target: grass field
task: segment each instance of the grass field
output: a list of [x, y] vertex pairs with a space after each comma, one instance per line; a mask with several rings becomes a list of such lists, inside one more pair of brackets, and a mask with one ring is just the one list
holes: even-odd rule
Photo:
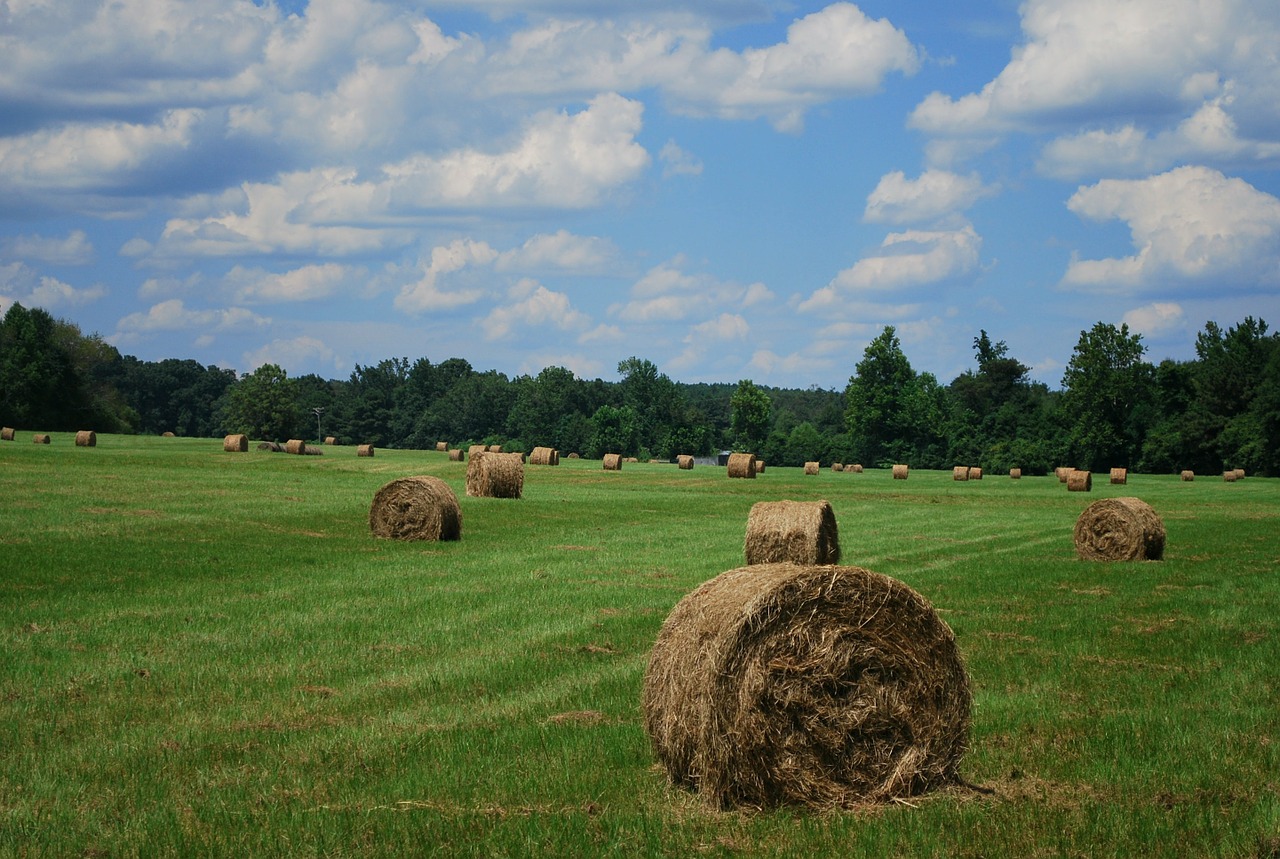
[[[728, 480], [722, 468], [632, 464], [613, 474], [589, 460], [526, 468], [522, 500], [465, 498], [465, 466], [435, 452], [383, 451], [362, 460], [352, 447], [327, 448], [324, 457], [222, 452], [220, 440], [99, 436], [97, 448], [74, 448], [70, 434], [37, 446], [23, 441], [0, 446], [0, 856], [398, 855], [553, 856], [1280, 856], [1280, 480], [1130, 475], [1129, 486], [1113, 487], [1099, 474], [1090, 493], [1069, 493], [1052, 477], [953, 482], [949, 472], [843, 474], [772, 468], [755, 480]], [[835, 507], [845, 562], [894, 576], [925, 594], [954, 629], [975, 690], [971, 748], [960, 767], [966, 779], [993, 792], [953, 789], [888, 806], [837, 813], [713, 813], [667, 783], [650, 750], [639, 712], [641, 677], [658, 628], [677, 600], [704, 580], [742, 564], [746, 515], [755, 500], [825, 498]], [[366, 522], [372, 494], [391, 478], [435, 474], [454, 487], [463, 509], [463, 539], [453, 544], [375, 541]], [[1160, 513], [1169, 534], [1163, 562], [1095, 565], [1074, 559], [1071, 528], [1089, 501], [1120, 495], [1141, 496]]]

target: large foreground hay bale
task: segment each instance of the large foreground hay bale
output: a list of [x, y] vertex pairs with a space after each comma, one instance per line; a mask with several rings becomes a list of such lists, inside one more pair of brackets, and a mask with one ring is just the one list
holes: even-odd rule
[[694, 466], [694, 456], [682, 454], [677, 456], [677, 462], [679, 470], [692, 470]]
[[1077, 554], [1081, 559], [1103, 561], [1144, 560], [1162, 560], [1166, 536], [1165, 528], [1160, 518], [1147, 503], [1135, 497], [1120, 497], [1100, 500], [1091, 504], [1080, 514], [1074, 529], [1074, 540]]
[[895, 480], [899, 479], [904, 480], [908, 479], [909, 471], [909, 466], [905, 464], [896, 464], [892, 466], [892, 476]]
[[247, 435], [243, 434], [229, 434], [224, 437], [224, 443], [223, 448], [224, 452], [247, 452], [249, 441]]
[[820, 463], [817, 461], [805, 461], [803, 468], [803, 473], [806, 475], [817, 475], [820, 470]]
[[1109, 473], [1111, 485], [1127, 485], [1127, 468], [1116, 468], [1111, 468]]
[[38, 444], [50, 444], [51, 442], [50, 435], [46, 434], [33, 434], [33, 443]]
[[909, 796], [953, 782], [967, 745], [971, 703], [968, 679], [951, 630], [922, 596], [901, 582], [857, 567], [781, 564], [746, 566], [721, 574], [682, 599], [663, 624], [645, 673], [642, 702], [645, 725], [656, 754], [674, 783], [697, 790], [713, 807], [769, 807], [791, 804], [828, 808]]
[[1186, 482], [1190, 482], [1194, 481], [1195, 476], [1194, 471], [1190, 470], [1183, 470], [1180, 474], [1181, 481]]
[[969, 467], [965, 466], [953, 466], [953, 481], [967, 481], [969, 478]]
[[523, 456], [518, 453], [496, 453], [487, 451], [471, 455], [467, 468], [465, 490], [467, 496], [497, 498], [521, 498], [524, 474]]
[[785, 500], [757, 502], [752, 506], [748, 518], [745, 541], [745, 558], [748, 565], [788, 562], [800, 564], [837, 564], [840, 558], [840, 549], [836, 519], [830, 503], [824, 500], [811, 502]]
[[461, 538], [462, 516], [456, 494], [443, 480], [432, 476], [414, 476], [394, 480], [380, 488], [373, 498], [369, 514], [370, 529], [375, 537], [403, 540], [457, 540]]
[[749, 478], [753, 479], [757, 476], [756, 459], [754, 453], [740, 453], [730, 453], [727, 463], [727, 473], [730, 478]]
[[75, 446], [80, 447], [95, 447], [97, 439], [95, 431], [84, 430], [76, 432], [75, 441]]
[[602, 462], [602, 470], [619, 471], [622, 469], [623, 461], [620, 454], [604, 454]]
[[7, 441], [15, 441], [15, 429], [11, 427], [0, 428], [0, 440]]
[[297, 439], [291, 439], [286, 442], [285, 448], [285, 452], [291, 454], [302, 455], [306, 453], [306, 445], [305, 440]]
[[360, 444], [357, 449], [357, 457], [375, 457], [375, 449], [373, 444]]
[[559, 464], [559, 455], [557, 451], [551, 447], [534, 447], [529, 456], [529, 463], [533, 465], [541, 465], [554, 466]]
[[1073, 492], [1082, 491], [1087, 492], [1091, 491], [1092, 480], [1091, 479], [1091, 472], [1082, 470], [1072, 470], [1067, 479], [1067, 490]]

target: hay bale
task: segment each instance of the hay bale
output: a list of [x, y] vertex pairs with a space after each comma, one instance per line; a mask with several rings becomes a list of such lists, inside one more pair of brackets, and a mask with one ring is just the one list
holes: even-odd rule
[[855, 464], [851, 467], [854, 473], [863, 473], [863, 466], [860, 464]]
[[844, 464], [837, 462], [833, 462], [831, 468], [832, 472], [843, 473], [844, 469]]
[[414, 476], [396, 479], [382, 486], [374, 496], [369, 513], [369, 525], [374, 537], [402, 540], [427, 540], [432, 541], [459, 540], [461, 536], [462, 516], [456, 494], [443, 480], [432, 476]]
[[1194, 471], [1190, 470], [1183, 470], [1180, 474], [1181, 481], [1186, 482], [1190, 482], [1194, 481], [1195, 476]]
[[534, 447], [529, 456], [529, 463], [533, 465], [544, 465], [551, 466], [558, 465], [559, 459], [558, 453], [555, 449], [548, 447]]
[[1016, 480], [1021, 480], [1022, 472], [1021, 468], [1014, 467], [1010, 469], [1009, 474], [1010, 478]]
[[623, 461], [620, 454], [605, 454], [602, 461], [602, 466], [603, 470], [614, 471], [619, 471], [622, 469]]
[[1127, 485], [1127, 468], [1110, 468], [1110, 485]]
[[1166, 537], [1165, 528], [1160, 518], [1147, 503], [1135, 497], [1121, 497], [1100, 500], [1091, 504], [1080, 514], [1074, 529], [1074, 540], [1078, 558], [1097, 561], [1162, 560]]
[[692, 470], [694, 466], [694, 457], [691, 455], [686, 455], [682, 454], [677, 456], [677, 462], [679, 470]]
[[969, 480], [969, 468], [966, 466], [953, 466], [953, 480], [962, 482]]
[[165, 431], [160, 437], [167, 438], [172, 438], [177, 437], [175, 433], [171, 431]]
[[15, 429], [11, 427], [0, 428], [0, 440], [5, 441], [15, 441]]
[[1091, 491], [1092, 480], [1091, 479], [1091, 472], [1082, 470], [1074, 470], [1068, 475], [1067, 484], [1068, 491], [1073, 492], [1082, 491], [1087, 492]]
[[464, 452], [460, 449], [453, 449], [448, 451], [448, 455], [449, 461], [454, 461], [459, 462], [464, 461]]
[[[268, 451], [277, 453], [284, 452], [284, 448], [279, 443], [272, 441], [264, 441], [257, 444], [257, 449], [261, 451]], [[224, 443], [224, 450], [225, 448], [225, 441]]]
[[968, 471], [968, 480], [983, 480], [983, 471], [981, 467], [971, 467]]
[[291, 454], [302, 455], [306, 453], [306, 445], [304, 440], [296, 439], [289, 439], [285, 445], [285, 452]]
[[756, 458], [753, 453], [731, 453], [727, 461], [727, 473], [730, 478], [755, 478], [757, 474], [756, 465]]
[[803, 473], [806, 475], [818, 475], [820, 468], [820, 463], [817, 461], [806, 461], [803, 468]]
[[1069, 467], [1062, 466], [1055, 468], [1055, 473], [1060, 483], [1066, 483], [1073, 469]]
[[802, 564], [835, 564], [839, 562], [840, 552], [837, 524], [831, 505], [825, 500], [811, 502], [785, 501], [757, 502], [751, 508], [748, 519], [745, 541], [745, 558], [748, 565], [787, 562]]
[[1244, 479], [1246, 475], [1245, 469], [1241, 468], [1237, 468], [1232, 471], [1236, 475], [1237, 479]]
[[579, 459], [580, 455], [576, 452], [571, 452], [567, 458], [572, 459]]
[[438, 452], [447, 452], [449, 448], [447, 442], [441, 441], [436, 442], [435, 450]]
[[373, 444], [363, 444], [358, 446], [357, 451], [357, 457], [375, 457], [375, 449]]
[[623, 462], [630, 464], [638, 464], [639, 462], [638, 457], [625, 457]]
[[302, 451], [303, 455], [314, 456], [320, 456], [324, 455], [324, 451], [321, 447], [308, 445], [304, 445]]
[[81, 430], [76, 433], [75, 440], [75, 446], [80, 447], [95, 447], [97, 439], [95, 431]]
[[1236, 471], [1232, 470], [1224, 472], [1223, 476], [1224, 482], [1235, 482], [1240, 478]]
[[764, 460], [760, 459], [755, 459], [755, 471], [757, 475], [764, 473], [766, 468], [766, 464]]
[[485, 452], [492, 453], [502, 453], [502, 445], [498, 444], [490, 444], [485, 448]]
[[467, 453], [468, 459], [478, 453], [482, 453], [486, 452], [486, 446], [481, 444], [473, 444], [468, 447]]
[[324, 444], [328, 446], [337, 446], [337, 441], [336, 437], [332, 436], [324, 437]]
[[672, 782], [698, 791], [713, 807], [772, 807], [794, 804], [827, 809], [918, 794], [955, 781], [968, 740], [971, 698], [967, 675], [950, 628], [920, 594], [897, 580], [857, 567], [809, 566], [784, 563], [742, 567], [719, 575], [682, 599], [664, 622], [645, 671], [642, 706], [647, 734]]
[[897, 480], [899, 479], [904, 480], [908, 479], [909, 471], [909, 466], [905, 464], [896, 464], [892, 466], [892, 475], [893, 479]]
[[518, 453], [495, 453], [486, 451], [471, 456], [467, 468], [465, 490], [467, 496], [497, 498], [521, 498], [524, 473], [524, 464], [522, 455]]
[[49, 434], [33, 434], [33, 443], [38, 444], [50, 444], [51, 440]]
[[248, 452], [248, 437], [244, 434], [229, 434], [224, 437], [223, 448], [224, 452]]

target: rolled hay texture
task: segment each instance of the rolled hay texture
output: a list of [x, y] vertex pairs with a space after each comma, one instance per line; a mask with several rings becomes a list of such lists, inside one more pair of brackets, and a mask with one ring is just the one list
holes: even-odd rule
[[[731, 478], [745, 478], [754, 479], [757, 474], [756, 464], [757, 460], [753, 453], [731, 453], [727, 462], [727, 475]], [[809, 471], [806, 465], [806, 474]]]
[[357, 451], [357, 457], [374, 457], [375, 453], [374, 445], [370, 444], [363, 444], [358, 446]]
[[677, 462], [679, 470], [692, 470], [694, 466], [694, 457], [691, 455], [682, 455], [677, 455]]
[[817, 475], [820, 470], [820, 463], [817, 461], [806, 461], [804, 464], [803, 473], [806, 475]]
[[766, 462], [761, 459], [755, 459], [755, 471], [757, 475], [765, 472], [766, 468]]
[[1190, 482], [1194, 481], [1195, 476], [1194, 471], [1190, 470], [1183, 470], [1180, 474], [1181, 481], [1186, 482]]
[[80, 447], [95, 447], [97, 439], [95, 431], [81, 430], [76, 433], [75, 440], [75, 446]]
[[7, 441], [15, 441], [15, 429], [11, 427], [0, 428], [0, 440]]
[[747, 565], [789, 562], [800, 564], [837, 564], [841, 558], [837, 524], [831, 505], [825, 500], [811, 502], [785, 501], [755, 502], [749, 513], [745, 541], [745, 559]]
[[437, 452], [447, 452], [449, 448], [447, 442], [441, 441], [436, 443], [435, 448]]
[[33, 443], [38, 444], [43, 444], [47, 445], [51, 443], [50, 435], [46, 434], [33, 434]]
[[833, 462], [831, 468], [832, 472], [843, 473], [845, 467], [843, 463]]
[[664, 622], [650, 657], [643, 684], [642, 709], [651, 744], [673, 783], [695, 790], [714, 808], [796, 805], [833, 808], [914, 795], [953, 782], [968, 742], [971, 696], [967, 675], [950, 628], [920, 594], [897, 580], [856, 567], [781, 564], [746, 566], [719, 575], [682, 599]]
[[1127, 468], [1110, 468], [1110, 485], [1127, 485]]
[[448, 456], [450, 461], [455, 461], [459, 462], [464, 461], [464, 452], [460, 449], [453, 449], [448, 451]]
[[524, 472], [524, 463], [522, 455], [518, 453], [495, 453], [486, 451], [471, 456], [467, 466], [465, 490], [467, 496], [478, 497], [520, 499], [522, 495]]
[[1232, 470], [1230, 471], [1225, 471], [1223, 475], [1224, 482], [1235, 482], [1240, 478], [1236, 471]]
[[968, 471], [968, 478], [971, 480], [983, 480], [983, 471], [981, 467], [970, 467]]
[[1021, 479], [1022, 473], [1022, 469], [1014, 467], [1010, 469], [1009, 475], [1011, 479], [1017, 480]]
[[529, 455], [529, 463], [533, 465], [558, 465], [559, 459], [558, 451], [549, 447], [534, 447], [532, 451]]
[[306, 447], [305, 440], [295, 439], [291, 439], [286, 442], [285, 449], [285, 453], [301, 455], [306, 454]]
[[175, 433], [171, 431], [167, 431], [161, 434], [163, 438], [172, 438], [177, 437]]
[[966, 466], [953, 466], [953, 481], [967, 481], [969, 478], [969, 468]]
[[486, 447], [485, 451], [489, 453], [502, 453], [502, 446], [499, 444], [491, 444]]
[[1136, 497], [1120, 497], [1100, 500], [1091, 504], [1080, 514], [1074, 529], [1074, 542], [1078, 557], [1086, 560], [1103, 561], [1162, 560], [1166, 537], [1166, 531], [1162, 521], [1151, 506]]
[[1067, 479], [1067, 487], [1068, 491], [1073, 492], [1082, 491], [1087, 492], [1091, 491], [1092, 481], [1090, 471], [1072, 470]]
[[1074, 469], [1065, 466], [1055, 468], [1055, 473], [1060, 483], [1066, 483], [1071, 473]]
[[863, 466], [860, 464], [855, 464], [851, 467], [854, 473], [863, 473]]
[[337, 446], [337, 438], [333, 436], [329, 436], [324, 438], [324, 444], [330, 446]]
[[1244, 479], [1246, 475], [1245, 469], [1241, 468], [1237, 468], [1232, 471], [1236, 475], [1237, 479]]
[[441, 479], [431, 476], [411, 476], [397, 479], [386, 484], [378, 490], [373, 499], [369, 514], [369, 525], [374, 537], [402, 540], [425, 540], [432, 541], [457, 540], [461, 539], [462, 515], [456, 495], [450, 486]]
[[892, 466], [892, 475], [893, 479], [900, 479], [904, 480], [908, 479], [909, 471], [909, 466], [905, 464], [896, 464]]
[[223, 452], [248, 452], [248, 437], [244, 434], [232, 434], [224, 436]]
[[[257, 444], [257, 449], [278, 453], [283, 452], [284, 448], [276, 442], [272, 441], [264, 441]], [[226, 449], [224, 440], [224, 450]]]
[[474, 444], [469, 446], [467, 452], [468, 458], [478, 453], [486, 452], [487, 449], [485, 445], [480, 445]]
[[602, 462], [602, 470], [617, 471], [622, 469], [623, 460], [620, 454], [604, 454]]

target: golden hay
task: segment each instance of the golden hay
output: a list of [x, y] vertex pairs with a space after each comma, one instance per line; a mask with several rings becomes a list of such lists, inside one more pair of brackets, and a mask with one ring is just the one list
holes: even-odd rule
[[502, 445], [498, 444], [489, 444], [485, 449], [486, 452], [491, 453], [502, 453]]
[[555, 449], [548, 447], [534, 447], [529, 456], [529, 463], [533, 465], [546, 465], [551, 466], [558, 465], [559, 461], [559, 454]]
[[373, 444], [363, 444], [358, 446], [357, 451], [357, 457], [375, 457], [375, 449]]
[[692, 470], [694, 466], [694, 456], [682, 454], [677, 456], [677, 460], [678, 468], [682, 470]]
[[899, 479], [904, 480], [908, 479], [909, 471], [909, 466], [905, 464], [896, 464], [892, 466], [892, 476], [895, 480]]
[[1224, 471], [1223, 478], [1225, 482], [1235, 482], [1240, 478], [1236, 471], [1232, 470]]
[[840, 549], [836, 519], [830, 503], [824, 500], [811, 502], [785, 500], [757, 502], [751, 508], [748, 519], [745, 541], [745, 561], [749, 565], [783, 562], [802, 564], [837, 564], [840, 559]]
[[161, 434], [163, 438], [172, 438], [177, 437], [175, 433], [171, 431], [167, 431]]
[[757, 460], [753, 453], [736, 452], [730, 454], [727, 463], [727, 473], [730, 478], [755, 478], [757, 474], [756, 465]]
[[485, 445], [480, 445], [474, 444], [469, 446], [467, 453], [468, 458], [478, 453], [486, 452], [487, 449]]
[[817, 461], [807, 461], [804, 463], [803, 472], [806, 475], [817, 475], [820, 470], [820, 463]]
[[454, 461], [459, 462], [464, 461], [465, 452], [460, 449], [453, 449], [448, 451], [449, 461]]
[[841, 463], [837, 462], [833, 462], [831, 468], [832, 472], [843, 473], [845, 466]]
[[1110, 485], [1127, 485], [1127, 468], [1110, 468]]
[[983, 480], [983, 471], [981, 467], [970, 467], [968, 473], [968, 478], [971, 480]]
[[286, 442], [285, 449], [285, 453], [301, 455], [306, 453], [306, 447], [305, 440], [295, 439], [291, 439]]
[[969, 478], [969, 468], [966, 466], [953, 466], [953, 481], [967, 481]]
[[764, 460], [760, 459], [755, 459], [755, 471], [757, 475], [765, 472], [766, 468], [766, 464]]
[[1022, 474], [1021, 468], [1014, 467], [1010, 469], [1009, 475], [1011, 479], [1017, 480], [1021, 478]]
[[75, 446], [80, 447], [95, 447], [97, 439], [95, 431], [81, 430], [76, 433], [75, 440]]
[[1082, 470], [1074, 470], [1073, 468], [1067, 479], [1067, 490], [1073, 492], [1082, 491], [1087, 492], [1091, 491], [1092, 483], [1091, 472]]
[[1077, 554], [1081, 559], [1099, 561], [1162, 560], [1166, 537], [1165, 528], [1160, 518], [1146, 502], [1134, 497], [1120, 497], [1100, 500], [1091, 504], [1080, 514], [1074, 529], [1074, 540]]
[[449, 448], [447, 442], [441, 441], [436, 443], [435, 448], [437, 452], [447, 452]]
[[673, 783], [695, 790], [714, 808], [773, 807], [793, 804], [826, 809], [907, 797], [957, 781], [959, 763], [967, 748], [971, 706], [969, 683], [952, 631], [920, 594], [897, 580], [856, 567], [808, 566], [784, 563], [742, 567], [719, 575], [682, 599], [666, 619], [652, 651], [644, 679], [642, 704], [645, 726], [655, 752]]
[[337, 441], [336, 437], [332, 436], [324, 437], [324, 444], [330, 446], [337, 446]]
[[461, 538], [462, 516], [456, 494], [443, 480], [432, 476], [416, 476], [397, 479], [381, 487], [373, 498], [369, 514], [369, 526], [375, 537], [403, 540], [457, 540]]
[[1180, 474], [1180, 480], [1186, 482], [1190, 482], [1194, 481], [1195, 476], [1194, 471], [1190, 470], [1183, 470]]
[[620, 454], [604, 454], [602, 462], [602, 466], [603, 470], [618, 471], [622, 470], [623, 461]]
[[224, 452], [248, 452], [248, 437], [244, 434], [231, 434], [224, 437], [224, 441], [223, 448]]
[[851, 467], [854, 473], [863, 473], [863, 466], [860, 464], [855, 464]]
[[1246, 475], [1245, 469], [1241, 468], [1232, 469], [1238, 479], [1244, 479]]
[[33, 434], [33, 443], [38, 444], [50, 444], [51, 440], [49, 434]]
[[522, 455], [518, 453], [507, 453], [481, 452], [471, 456], [467, 467], [465, 488], [466, 496], [496, 498], [521, 498], [524, 475], [524, 464]]
[[576, 452], [571, 452], [567, 458], [572, 459], [579, 459], [581, 455]]
[[0, 440], [7, 441], [15, 441], [15, 429], [11, 427], [0, 428]]
[[1060, 483], [1066, 483], [1070, 474], [1074, 469], [1068, 467], [1063, 466], [1055, 468], [1055, 473]]

